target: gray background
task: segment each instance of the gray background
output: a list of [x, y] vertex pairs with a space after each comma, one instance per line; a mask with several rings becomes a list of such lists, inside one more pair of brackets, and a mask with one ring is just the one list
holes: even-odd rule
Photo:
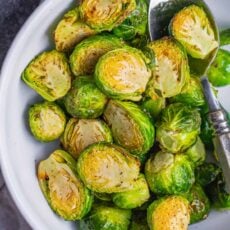
[[[0, 68], [6, 54], [6, 53], [10, 46], [16, 34], [27, 18], [39, 4], [40, 0], [0, 0]], [[19, 212], [12, 199], [4, 183], [4, 180], [2, 176], [0, 170], [0, 230], [29, 230], [31, 229], [23, 218]]]

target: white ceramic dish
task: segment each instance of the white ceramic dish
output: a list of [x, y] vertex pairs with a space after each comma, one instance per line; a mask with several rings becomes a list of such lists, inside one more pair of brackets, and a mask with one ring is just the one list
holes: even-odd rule
[[[44, 50], [52, 48], [51, 34], [56, 21], [64, 12], [74, 4], [74, 0], [46, 0], [33, 14], [28, 20], [19, 33], [9, 51], [2, 68], [0, 83], [0, 137], [1, 167], [8, 187], [18, 207], [33, 229], [42, 230], [71, 230], [76, 228], [74, 223], [64, 221], [59, 218], [52, 212], [40, 191], [36, 177], [36, 162], [46, 157], [52, 150], [58, 146], [58, 143], [46, 144], [41, 144], [35, 141], [28, 131], [26, 119], [26, 112], [29, 105], [41, 99], [34, 91], [30, 89], [21, 81], [20, 76], [21, 72], [27, 64], [35, 55]], [[191, 230], [214, 230], [218, 229], [225, 230], [229, 230], [230, 216], [230, 212], [212, 212], [208, 219], [200, 223], [190, 227]], [[230, 16], [229, 14], [230, 4], [229, 0], [207, 0], [216, 17], [218, 23], [221, 28], [226, 27], [230, 27]], [[225, 87], [220, 90], [220, 100], [228, 111], [230, 111], [230, 103], [229, 99], [230, 91], [230, 87]]]

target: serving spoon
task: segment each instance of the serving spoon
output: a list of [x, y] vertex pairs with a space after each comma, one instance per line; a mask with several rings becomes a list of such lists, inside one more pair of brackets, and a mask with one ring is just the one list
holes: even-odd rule
[[[217, 47], [205, 60], [197, 59], [193, 58], [189, 56], [189, 60], [190, 66], [201, 78], [201, 82], [203, 89], [204, 94], [207, 103], [209, 107], [209, 117], [215, 131], [214, 145], [217, 152], [218, 159], [223, 172], [225, 183], [225, 190], [230, 194], [230, 128], [227, 121], [226, 114], [214, 94], [210, 84], [206, 76], [207, 71], [214, 60], [218, 51]], [[209, 8], [203, 0], [150, 0], [149, 5], [148, 20], [149, 24], [149, 32], [151, 41], [158, 39], [164, 36], [169, 36], [168, 27], [171, 20], [175, 14], [185, 7], [194, 4], [199, 6], [203, 8], [207, 15], [210, 21], [215, 34], [216, 39], [219, 41], [219, 32], [213, 16]]]

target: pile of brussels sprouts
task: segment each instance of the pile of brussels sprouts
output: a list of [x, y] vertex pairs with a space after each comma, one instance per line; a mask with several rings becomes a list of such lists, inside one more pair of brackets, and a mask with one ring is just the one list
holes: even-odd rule
[[[149, 41], [147, 27], [147, 14], [148, 6], [146, 0], [83, 0], [81, 5], [67, 12], [57, 25], [53, 35], [56, 49], [41, 53], [30, 62], [22, 74], [23, 81], [38, 93], [45, 100], [31, 106], [28, 112], [29, 127], [34, 137], [40, 142], [49, 142], [60, 138], [61, 146], [38, 164], [38, 180], [43, 193], [53, 211], [66, 220], [80, 220], [80, 229], [101, 230], [135, 230], [150, 229], [154, 230], [187, 229], [188, 225], [207, 218], [212, 203], [217, 208], [230, 208], [230, 195], [225, 192], [221, 170], [215, 163], [205, 163], [207, 149], [214, 151], [212, 140], [214, 133], [208, 119], [207, 109], [198, 75], [190, 66], [190, 58], [204, 60], [219, 47], [218, 36], [213, 29], [209, 17], [202, 8], [196, 5], [191, 5], [178, 12], [173, 18], [169, 26], [169, 36], [152, 42]], [[210, 80], [217, 85], [230, 84], [230, 53], [221, 49], [209, 73]], [[220, 44], [229, 44], [230, 38], [229, 31], [223, 31]]]

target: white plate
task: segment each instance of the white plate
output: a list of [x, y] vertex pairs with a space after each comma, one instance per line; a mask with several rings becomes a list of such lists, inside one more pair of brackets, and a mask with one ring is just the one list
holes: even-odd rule
[[[40, 159], [44, 159], [50, 152], [58, 146], [58, 143], [46, 144], [42, 144], [34, 140], [28, 131], [26, 119], [28, 106], [41, 98], [23, 83], [20, 78], [20, 74], [29, 61], [40, 52], [53, 47], [53, 42], [50, 40], [53, 28], [57, 20], [70, 6], [74, 4], [74, 0], [46, 0], [33, 14], [26, 23], [21, 30], [8, 53], [2, 69], [0, 87], [0, 135], [1, 167], [8, 187], [18, 207], [33, 229], [44, 230], [67, 230], [76, 229], [74, 223], [64, 221], [59, 218], [51, 211], [40, 190], [36, 176], [36, 164]], [[191, 230], [215, 230], [217, 229], [226, 230], [230, 229], [229, 225], [230, 217], [230, 212], [215, 213], [213, 212], [208, 219], [200, 223], [190, 227]], [[207, 0], [207, 1], [214, 13], [220, 27], [230, 27], [230, 16], [229, 14], [230, 4], [229, 0]], [[220, 90], [220, 98], [224, 106], [230, 111], [230, 102], [228, 96], [230, 96], [230, 87], [225, 87]]]

